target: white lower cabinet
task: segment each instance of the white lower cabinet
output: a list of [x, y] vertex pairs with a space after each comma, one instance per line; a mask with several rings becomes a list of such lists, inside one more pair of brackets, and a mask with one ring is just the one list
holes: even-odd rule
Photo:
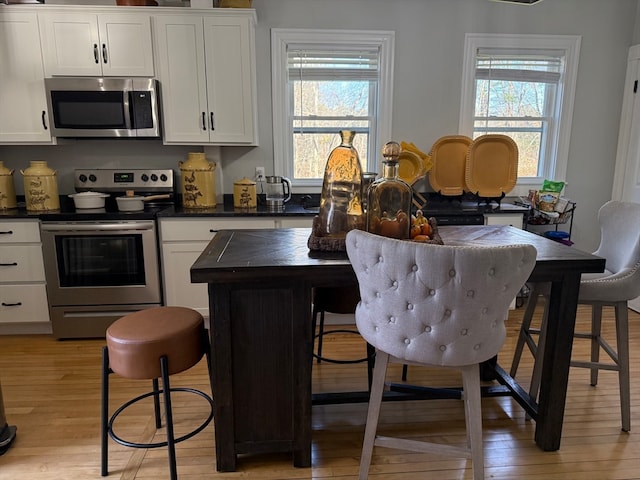
[[28, 324], [40, 324], [43, 328], [32, 333], [50, 333], [49, 314], [43, 260], [40, 240], [39, 225], [38, 220], [5, 220], [0, 222], [0, 333], [25, 333], [18, 326]]
[[522, 230], [523, 226], [523, 213], [516, 213], [514, 214], [485, 214], [484, 217], [485, 221], [485, 225], [506, 225], [513, 226]]
[[164, 304], [172, 306], [185, 306], [195, 309], [208, 319], [209, 314], [207, 285], [190, 283], [190, 268], [209, 242], [219, 230], [233, 229], [255, 229], [301, 227], [311, 227], [311, 218], [290, 218], [278, 217], [221, 219], [217, 217], [202, 218], [176, 218], [160, 219], [160, 236], [162, 255], [162, 266], [164, 289]]

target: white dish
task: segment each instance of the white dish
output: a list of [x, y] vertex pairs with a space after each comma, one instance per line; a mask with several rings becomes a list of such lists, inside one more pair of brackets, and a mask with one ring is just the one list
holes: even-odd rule
[[95, 209], [104, 208], [105, 204], [105, 199], [110, 195], [103, 193], [88, 191], [67, 195], [74, 200], [74, 204], [76, 209]]

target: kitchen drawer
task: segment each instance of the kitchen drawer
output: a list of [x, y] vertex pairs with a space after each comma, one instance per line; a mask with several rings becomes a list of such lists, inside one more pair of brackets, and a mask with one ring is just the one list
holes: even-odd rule
[[32, 282], [44, 282], [45, 280], [41, 245], [5, 245], [0, 251], [0, 282], [7, 283]]
[[175, 219], [165, 220], [163, 218], [160, 222], [161, 242], [186, 241], [210, 241], [218, 230], [229, 229], [254, 229], [275, 228], [275, 222], [273, 218], [233, 218], [221, 219], [217, 217], [210, 217], [206, 218]]
[[40, 239], [39, 222], [36, 220], [17, 220], [13, 221], [0, 221], [0, 244], [15, 243], [40, 243]]
[[16, 323], [45, 322], [49, 322], [49, 314], [47, 301], [46, 288], [44, 284], [39, 284], [35, 285], [0, 285], [0, 323]]
[[313, 223], [313, 217], [309, 216], [303, 217], [282, 217], [275, 220], [276, 228], [311, 228]]

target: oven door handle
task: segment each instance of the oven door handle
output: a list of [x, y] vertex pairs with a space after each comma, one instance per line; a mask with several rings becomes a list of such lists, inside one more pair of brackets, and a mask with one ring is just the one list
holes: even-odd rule
[[117, 231], [130, 231], [151, 230], [155, 228], [152, 222], [148, 224], [67, 224], [41, 224], [41, 231], [58, 232], [89, 231], [106, 231], [110, 232]]

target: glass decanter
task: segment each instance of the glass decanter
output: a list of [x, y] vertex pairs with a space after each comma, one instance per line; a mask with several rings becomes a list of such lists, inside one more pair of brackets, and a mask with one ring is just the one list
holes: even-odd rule
[[355, 132], [348, 130], [340, 130], [341, 144], [332, 150], [328, 158], [324, 174], [318, 218], [320, 225], [319, 235], [326, 237], [339, 238], [344, 238], [349, 230], [364, 228], [364, 220], [362, 204], [362, 172], [358, 152], [353, 146], [353, 140], [355, 136]]
[[398, 177], [398, 159], [401, 152], [401, 146], [396, 142], [388, 142], [383, 148], [382, 154], [384, 158], [382, 176], [371, 184], [368, 190], [367, 209], [367, 231], [375, 234], [398, 239], [410, 239], [410, 219], [413, 194], [412, 187]]

